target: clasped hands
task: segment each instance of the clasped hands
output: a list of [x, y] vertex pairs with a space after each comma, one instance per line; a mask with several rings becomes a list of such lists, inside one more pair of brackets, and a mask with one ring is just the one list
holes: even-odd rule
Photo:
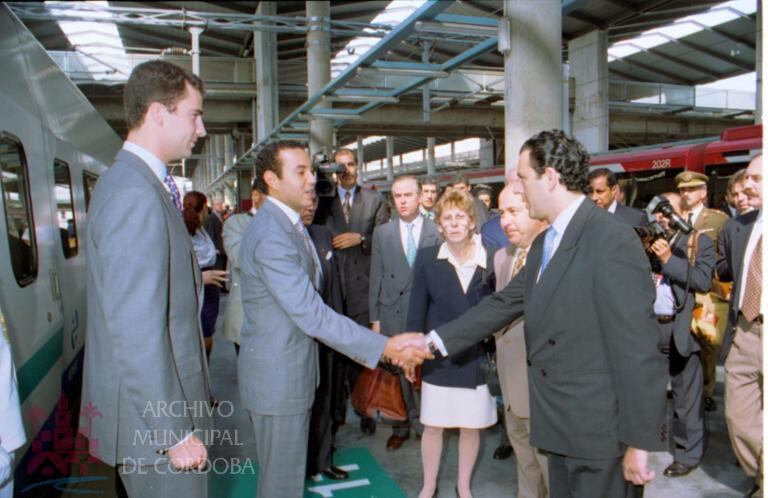
[[428, 342], [422, 333], [405, 333], [388, 338], [384, 352], [384, 356], [395, 365], [404, 370], [407, 379], [412, 382], [415, 380], [415, 368], [427, 359], [433, 359], [434, 355], [431, 353]]

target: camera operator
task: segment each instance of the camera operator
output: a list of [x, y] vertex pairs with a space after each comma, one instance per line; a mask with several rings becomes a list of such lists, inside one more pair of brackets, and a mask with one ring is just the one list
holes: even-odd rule
[[674, 410], [672, 427], [675, 445], [674, 460], [664, 471], [665, 477], [676, 477], [685, 476], [698, 466], [702, 459], [704, 447], [703, 375], [700, 358], [701, 344], [690, 332], [691, 317], [695, 302], [695, 292], [705, 292], [710, 289], [716, 260], [714, 247], [709, 237], [701, 236], [674, 213], [680, 214], [680, 196], [674, 193], [664, 194], [653, 210], [659, 224], [668, 237], [658, 237], [650, 246], [650, 250], [658, 259], [659, 274], [654, 274], [657, 292], [654, 308], [661, 331], [659, 347], [668, 357]]

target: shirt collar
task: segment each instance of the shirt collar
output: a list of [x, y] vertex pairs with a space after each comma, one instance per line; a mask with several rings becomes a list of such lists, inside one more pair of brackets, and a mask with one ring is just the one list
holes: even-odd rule
[[575, 200], [564, 210], [559, 214], [551, 225], [557, 234], [561, 235], [564, 234], [565, 230], [574, 216], [576, 212], [586, 198], [586, 196], [582, 194]]
[[401, 219], [399, 219], [401, 229], [406, 230], [409, 224], [413, 224], [414, 230], [418, 229], [423, 223], [423, 217], [422, 215], [418, 215], [414, 220], [409, 223]]
[[702, 204], [700, 204], [690, 212], [691, 216], [692, 223], [696, 223], [704, 208], [703, 202]]
[[167, 170], [165, 164], [151, 152], [137, 144], [126, 140], [123, 145], [123, 149], [139, 157], [143, 161], [144, 161], [161, 182], [164, 182], [167, 174]]
[[608, 208], [607, 211], [613, 214], [616, 212], [618, 202], [615, 200], [613, 200], [611, 204]]
[[272, 202], [283, 212], [284, 212], [289, 219], [292, 225], [296, 226], [300, 222], [300, 217], [299, 213], [285, 204], [281, 201], [271, 196], [267, 196], [267, 199]]
[[[463, 264], [463, 266], [477, 266], [486, 269], [487, 263], [487, 253], [477, 234], [473, 234], [471, 241], [475, 246], [474, 257]], [[438, 252], [437, 259], [445, 259], [455, 267], [458, 268], [462, 266], [453, 255], [448, 248], [447, 242], [443, 242]]]
[[345, 196], [348, 191], [350, 195], [350, 200], [351, 202], [354, 197], [356, 188], [354, 186], [353, 188], [348, 190], [344, 188], [339, 185], [337, 185], [338, 193], [339, 191], [339, 196], [343, 202]]

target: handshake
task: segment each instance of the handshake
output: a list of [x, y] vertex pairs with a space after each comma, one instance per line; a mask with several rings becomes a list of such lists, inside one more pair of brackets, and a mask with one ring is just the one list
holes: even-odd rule
[[384, 357], [397, 366], [404, 370], [407, 379], [411, 382], [415, 380], [415, 369], [418, 365], [422, 364], [425, 359], [433, 359], [434, 357], [430, 349], [428, 340], [424, 334], [420, 333], [402, 333], [387, 340], [384, 352]]

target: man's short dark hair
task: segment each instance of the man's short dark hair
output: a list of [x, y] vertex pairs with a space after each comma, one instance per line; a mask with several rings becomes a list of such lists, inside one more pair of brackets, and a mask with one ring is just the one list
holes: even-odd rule
[[271, 142], [263, 147], [259, 152], [255, 160], [255, 172], [254, 183], [262, 194], [269, 195], [268, 187], [264, 179], [264, 174], [268, 171], [274, 172], [278, 178], [282, 178], [282, 164], [279, 156], [281, 151], [295, 149], [306, 150], [305, 145], [299, 142], [290, 140]]
[[149, 106], [155, 102], [162, 104], [171, 111], [175, 110], [176, 104], [185, 97], [187, 83], [202, 94], [204, 93], [204, 85], [201, 79], [192, 73], [174, 64], [159, 60], [154, 60], [140, 64], [134, 68], [125, 86], [123, 103], [126, 123], [129, 130], [134, 130], [142, 125]]
[[743, 183], [746, 175], [746, 168], [744, 168], [731, 175], [729, 179], [727, 184], [727, 188], [726, 193], [730, 194], [734, 186], [738, 183]]
[[589, 188], [588, 173], [588, 168], [590, 157], [583, 145], [579, 142], [566, 134], [561, 130], [554, 129], [540, 132], [528, 139], [520, 149], [521, 153], [526, 150], [530, 150], [531, 164], [539, 177], [543, 174], [546, 167], [551, 167], [560, 174], [560, 181], [569, 191], [583, 193], [587, 193]]
[[469, 180], [466, 175], [462, 174], [459, 174], [454, 176], [451, 181], [451, 185], [462, 184], [466, 185], [467, 187], [471, 187]]
[[435, 178], [431, 176], [427, 176], [420, 179], [420, 184], [422, 187], [426, 185], [434, 185], [436, 188], [440, 186], [439, 185], [436, 179], [437, 178]]
[[606, 177], [606, 182], [609, 188], [612, 188], [618, 184], [618, 180], [615, 174], [610, 170], [606, 168], [599, 168], [590, 172], [587, 180], [591, 183], [594, 179], [602, 177]]

